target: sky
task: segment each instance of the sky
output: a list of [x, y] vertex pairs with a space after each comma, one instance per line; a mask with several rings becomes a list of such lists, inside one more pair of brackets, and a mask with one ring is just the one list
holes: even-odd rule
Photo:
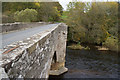
[[[58, 0], [60, 4], [61, 4], [65, 11], [67, 9], [67, 4], [69, 4], [69, 2], [76, 1], [76, 0]], [[81, 2], [92, 2], [93, 1], [101, 2], [102, 1], [103, 2], [103, 1], [120, 1], [120, 0], [79, 0], [79, 1], [81, 1]], [[78, 0], [77, 0], [78, 1]]]

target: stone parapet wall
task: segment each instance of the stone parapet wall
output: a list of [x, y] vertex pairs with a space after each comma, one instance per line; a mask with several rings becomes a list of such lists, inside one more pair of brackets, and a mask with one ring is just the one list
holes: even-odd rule
[[10, 23], [0, 24], [1, 30], [0, 34], [1, 33], [8, 32], [16, 30], [19, 30], [27, 28], [35, 27], [47, 24], [51, 23], [49, 22], [37, 22], [27, 23], [18, 22], [14, 23]]

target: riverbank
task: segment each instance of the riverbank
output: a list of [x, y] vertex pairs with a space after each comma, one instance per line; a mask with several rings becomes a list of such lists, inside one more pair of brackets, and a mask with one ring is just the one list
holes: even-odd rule
[[117, 50], [112, 50], [104, 46], [94, 44], [84, 43], [79, 44], [75, 43], [70, 43], [72, 44], [67, 45], [67, 48], [75, 50], [84, 50], [82, 49], [87, 50], [93, 49], [103, 51], [111, 51], [118, 52], [120, 50], [115, 49]]

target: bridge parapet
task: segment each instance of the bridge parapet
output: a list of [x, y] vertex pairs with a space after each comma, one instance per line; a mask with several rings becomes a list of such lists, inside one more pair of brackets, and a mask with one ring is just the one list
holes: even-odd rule
[[50, 22], [30, 22], [32, 23], [25, 22], [27, 23], [20, 22], [16, 22], [14, 23], [7, 23], [3, 24], [5, 23], [1, 24], [0, 25], [0, 29], [1, 27], [0, 32], [1, 33], [8, 33], [8, 32], [20, 30], [28, 28], [36, 27], [41, 25], [50, 24]]
[[1, 51], [2, 53], [2, 60], [0, 61], [1, 63], [0, 65], [2, 70], [4, 71], [1, 76], [2, 79], [2, 76], [7, 75], [7, 77], [12, 78], [46, 78], [46, 80], [49, 76], [50, 75], [59, 75], [67, 71], [67, 68], [65, 68], [65, 55], [66, 49], [67, 31], [67, 26], [63, 23], [61, 23], [59, 24], [53, 28], [34, 35], [32, 37], [28, 38], [25, 40], [17, 42], [7, 46]]

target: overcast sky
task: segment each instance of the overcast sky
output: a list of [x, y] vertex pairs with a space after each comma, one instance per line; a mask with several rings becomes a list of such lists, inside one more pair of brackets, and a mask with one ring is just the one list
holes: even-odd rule
[[[74, 1], [74, 0], [58, 0], [64, 9], [65, 11], [67, 9], [67, 5], [70, 2]], [[79, 0], [79, 1], [81, 1], [81, 2], [91, 2], [91, 1], [96, 1], [99, 2], [102, 1], [103, 2], [103, 1], [120, 1], [120, 0]], [[77, 1], [78, 1], [78, 0]]]

